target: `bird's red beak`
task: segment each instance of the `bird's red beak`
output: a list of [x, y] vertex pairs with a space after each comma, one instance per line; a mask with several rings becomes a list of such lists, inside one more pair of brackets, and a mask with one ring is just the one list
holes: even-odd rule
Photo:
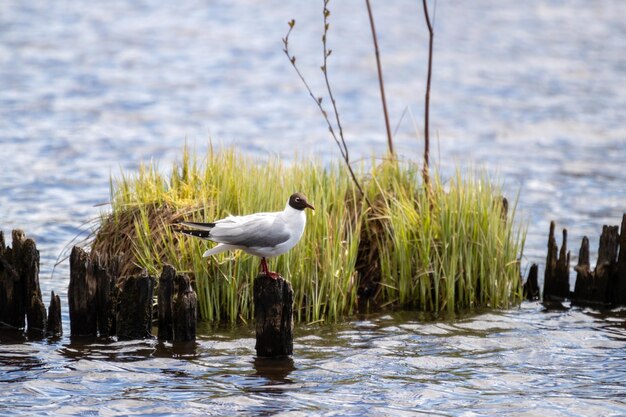
[[314, 206], [307, 202], [306, 204], [306, 208], [307, 207], [315, 211], [315, 210]]

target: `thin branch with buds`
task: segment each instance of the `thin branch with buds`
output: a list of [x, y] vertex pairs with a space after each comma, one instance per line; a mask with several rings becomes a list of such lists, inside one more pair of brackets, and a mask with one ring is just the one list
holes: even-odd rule
[[295, 20], [288, 21], [289, 29], [286, 35], [282, 40], [284, 46], [283, 51], [289, 60], [306, 89], [311, 98], [313, 99], [321, 113], [328, 127], [330, 134], [337, 145], [351, 177], [355, 185], [370, 207], [371, 205], [367, 197], [350, 164], [348, 149], [345, 140], [342, 127], [340, 122], [339, 115], [328, 77], [328, 73], [327, 60], [332, 52], [327, 46], [326, 40], [329, 27], [328, 18], [330, 15], [327, 5], [329, 0], [325, 0], [324, 5], [324, 31], [322, 39], [323, 45], [323, 65], [321, 69], [324, 74], [326, 84], [328, 92], [333, 108], [339, 132], [338, 136], [330, 120], [327, 112], [322, 105], [323, 98], [314, 94], [311, 88], [299, 69], [296, 63], [296, 57], [291, 54], [289, 50], [289, 37], [295, 25]]
[[333, 51], [327, 48], [327, 35], [330, 25], [328, 21], [330, 14], [328, 7], [329, 0], [324, 0], [323, 16], [324, 22], [324, 32], [322, 37], [323, 49], [323, 65], [321, 69], [324, 75], [325, 82], [331, 103], [333, 108], [341, 142], [346, 160], [349, 160], [348, 149], [344, 139], [343, 130], [340, 120], [339, 114], [329, 80], [327, 62], [328, 58]]

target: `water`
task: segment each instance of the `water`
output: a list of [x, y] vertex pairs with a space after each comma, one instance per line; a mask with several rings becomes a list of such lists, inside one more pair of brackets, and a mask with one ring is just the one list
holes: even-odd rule
[[[326, 129], [281, 50], [288, 19], [297, 19], [290, 47], [315, 91], [322, 91], [319, 75], [321, 8], [317, 2], [178, 1], [172, 5], [135, 1], [111, 1], [95, 7], [91, 2], [5, 1], [0, 6], [0, 227], [6, 232], [20, 227], [36, 240], [41, 253], [41, 285], [47, 305], [51, 289], [62, 295], [64, 327], [69, 330], [66, 295], [68, 266], [63, 262], [52, 275], [52, 267], [68, 243], [92, 224], [87, 223], [107, 207], [110, 174], [136, 169], [141, 161], [157, 159], [164, 168], [177, 159], [185, 142], [203, 153], [209, 143], [233, 145], [260, 157], [277, 154], [287, 161], [297, 154], [314, 154], [327, 161], [339, 157]], [[56, 341], [16, 343], [3, 333], [0, 348], [0, 387], [11, 392], [0, 400], [1, 414], [234, 414], [403, 415], [418, 411], [446, 414], [625, 414], [623, 379], [625, 313], [619, 310], [604, 316], [592, 311], [544, 312], [537, 304], [524, 304], [521, 309], [429, 322], [409, 313], [360, 318], [341, 325], [297, 328], [294, 360], [269, 376], [266, 365], [255, 363], [251, 328], [203, 329], [196, 348], [180, 352], [154, 342], [77, 344], [66, 337]], [[622, 87], [626, 73], [626, 3], [618, 0], [589, 3], [581, 0], [438, 2], [431, 118], [433, 163], [447, 176], [458, 166], [479, 166], [504, 180], [509, 197], [520, 191], [518, 210], [529, 226], [524, 264], [543, 263], [549, 220], [569, 229], [574, 263], [581, 236], [589, 235], [594, 257], [602, 224], [617, 224], [626, 208], [626, 90]], [[331, 2], [330, 73], [353, 159], [383, 154], [386, 146], [367, 16], [362, 1]], [[398, 152], [405, 158], [419, 159], [423, 144], [421, 134], [427, 39], [419, 2], [400, 1], [389, 7], [374, 5], [390, 112]]]
[[195, 345], [176, 349], [153, 341], [72, 343], [66, 340], [48, 345], [37, 342], [12, 344], [4, 339], [0, 356], [0, 381], [6, 393], [0, 405], [1, 414], [28, 410], [28, 414], [113, 415], [117, 414], [270, 415], [414, 415], [418, 413], [445, 415], [623, 415], [626, 405], [623, 381], [626, 337], [623, 312], [604, 315], [584, 311], [546, 312], [537, 304], [527, 303], [519, 310], [504, 312], [487, 312], [450, 321], [428, 321], [411, 312], [359, 318], [347, 323], [321, 327], [298, 326], [295, 336], [294, 358], [289, 360], [261, 360], [254, 357], [253, 329], [246, 326], [219, 330], [205, 328]]

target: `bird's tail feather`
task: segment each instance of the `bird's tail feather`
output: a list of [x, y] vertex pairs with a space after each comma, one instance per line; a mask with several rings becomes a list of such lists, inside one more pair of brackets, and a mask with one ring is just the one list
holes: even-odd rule
[[177, 232], [196, 237], [200, 238], [207, 239], [210, 237], [210, 231], [208, 230], [196, 230], [182, 229], [178, 229]]
[[213, 223], [208, 223], [192, 222], [188, 222], [184, 221], [186, 222], [181, 222], [177, 224], [195, 229], [209, 231], [217, 224]]

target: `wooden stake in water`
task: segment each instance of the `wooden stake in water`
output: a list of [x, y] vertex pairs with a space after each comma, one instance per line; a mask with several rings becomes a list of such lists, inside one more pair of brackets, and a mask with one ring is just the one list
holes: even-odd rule
[[71, 336], [97, 336], [97, 312], [96, 291], [97, 283], [94, 275], [89, 273], [89, 255], [80, 247], [74, 246], [70, 255], [70, 279], [68, 291], [68, 298]]
[[254, 281], [254, 299], [256, 331], [256, 351], [258, 357], [283, 357], [293, 355], [293, 290], [291, 284], [281, 276], [275, 279], [260, 273]]
[[552, 220], [550, 228], [548, 243], [548, 252], [546, 260], [546, 264], [544, 274], [544, 289], [543, 296], [544, 302], [561, 301], [570, 298], [569, 281], [569, 272], [570, 254], [567, 250], [567, 230], [563, 228], [563, 240], [561, 250], [559, 252], [555, 237], [555, 224]]
[[21, 329], [26, 325], [30, 335], [44, 335], [46, 320], [46, 311], [42, 299], [38, 276], [39, 272], [39, 253], [33, 240], [26, 238], [24, 231], [18, 229], [12, 231], [12, 248], [5, 246], [3, 235], [0, 231], [0, 322], [10, 327]]
[[51, 298], [48, 313], [46, 332], [47, 335], [53, 337], [58, 337], [62, 335], [61, 305], [60, 299], [59, 295], [56, 295], [53, 290], [51, 293]]
[[186, 342], [193, 342], [196, 338], [197, 316], [197, 296], [191, 285], [190, 279], [187, 275], [179, 274], [176, 271], [171, 265], [165, 264], [161, 275], [159, 279], [158, 302], [158, 338], [163, 341]]
[[151, 337], [152, 317], [152, 302], [155, 283], [154, 277], [148, 275], [144, 270], [142, 274], [124, 277], [119, 283], [120, 291], [119, 295], [116, 322], [116, 333], [119, 340], [135, 340]]

